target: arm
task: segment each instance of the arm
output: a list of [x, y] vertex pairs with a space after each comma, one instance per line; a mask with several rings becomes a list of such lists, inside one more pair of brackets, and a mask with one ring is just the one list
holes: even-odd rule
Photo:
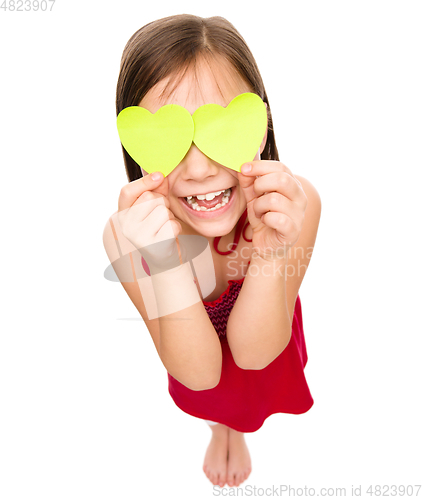
[[[189, 263], [182, 266], [152, 276], [152, 280], [158, 308], [160, 337], [159, 352], [160, 358], [170, 374], [182, 383], [193, 390], [203, 390], [213, 388], [219, 383], [222, 364], [222, 353], [219, 339], [201, 300], [199, 292], [193, 278]], [[179, 311], [167, 314], [167, 310], [181, 309]], [[187, 307], [184, 305], [193, 303]], [[179, 303], [179, 307], [173, 307]]]
[[252, 369], [259, 370], [264, 368], [284, 350], [290, 339], [291, 331], [291, 322], [288, 310], [285, 276], [286, 260], [282, 259], [273, 263], [253, 255], [242, 288], [229, 317], [227, 328], [227, 338], [236, 364], [243, 369]]
[[292, 326], [295, 304], [300, 287], [310, 261], [317, 234], [321, 211], [321, 202], [318, 192], [310, 182], [299, 176], [295, 177], [300, 181], [308, 201], [303, 225], [300, 236], [296, 244], [290, 248], [287, 258], [276, 262], [274, 266], [271, 262], [265, 262], [260, 257], [252, 258], [242, 288], [229, 317], [227, 328], [227, 338], [235, 361], [240, 368], [260, 370], [264, 368], [280, 355], [288, 344], [291, 336]]
[[[154, 319], [149, 319], [134, 269], [133, 257], [140, 259], [139, 252], [134, 247], [113, 224], [110, 218], [105, 227], [103, 235], [103, 243], [107, 254], [118, 276], [123, 287], [144, 321], [155, 345], [157, 352], [167, 371], [177, 380], [192, 390], [202, 390], [209, 389], [217, 385], [220, 379], [222, 357], [220, 341], [201, 301], [199, 292], [192, 280], [192, 274], [187, 272], [187, 268], [177, 268], [152, 277], [152, 282], [159, 310], [167, 307], [168, 300], [173, 292], [180, 297], [181, 291], [188, 290], [193, 294], [197, 293], [199, 301], [183, 310]], [[130, 273], [116, 264], [123, 252], [130, 256], [126, 260], [127, 264], [131, 269]], [[132, 282], [125, 278], [128, 274], [132, 277]]]

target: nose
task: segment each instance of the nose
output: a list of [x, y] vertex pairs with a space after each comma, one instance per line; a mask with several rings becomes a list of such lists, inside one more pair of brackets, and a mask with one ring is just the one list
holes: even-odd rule
[[201, 181], [210, 176], [216, 175], [219, 171], [219, 164], [210, 159], [199, 150], [193, 142], [187, 154], [179, 165], [182, 169], [182, 176], [186, 179]]

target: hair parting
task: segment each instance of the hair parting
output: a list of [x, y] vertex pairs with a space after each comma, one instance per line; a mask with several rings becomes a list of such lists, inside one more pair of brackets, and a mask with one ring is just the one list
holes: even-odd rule
[[[245, 41], [232, 24], [224, 18], [218, 16], [205, 18], [187, 14], [181, 14], [164, 18], [148, 23], [131, 36], [124, 49], [121, 61], [116, 91], [116, 114], [126, 107], [138, 105], [147, 92], [163, 79], [170, 77], [161, 95], [171, 94], [190, 68], [195, 70], [196, 65], [201, 58], [211, 66], [220, 58], [224, 59], [243, 81], [267, 104], [268, 124], [267, 142], [260, 157], [265, 160], [279, 160], [274, 134], [270, 106], [263, 82], [255, 60]], [[143, 176], [141, 168], [122, 147], [127, 177], [129, 183]]]

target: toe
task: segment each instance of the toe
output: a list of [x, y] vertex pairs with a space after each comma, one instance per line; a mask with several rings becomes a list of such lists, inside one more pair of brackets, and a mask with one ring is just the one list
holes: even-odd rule
[[222, 487], [224, 486], [225, 482], [225, 478], [223, 474], [219, 474], [217, 479], [218, 481], [219, 486]]
[[232, 473], [228, 473], [227, 478], [228, 485], [231, 487], [234, 485], [234, 474]]
[[239, 486], [243, 481], [243, 475], [242, 473], [238, 473], [236, 476], [235, 482], [236, 486]]
[[205, 466], [204, 465], [203, 470], [206, 476], [210, 479], [210, 474], [209, 470], [207, 466]]

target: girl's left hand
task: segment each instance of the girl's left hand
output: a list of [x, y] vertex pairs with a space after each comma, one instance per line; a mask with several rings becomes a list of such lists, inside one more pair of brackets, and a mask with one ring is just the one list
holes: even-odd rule
[[[252, 243], [253, 249], [261, 258], [272, 261], [286, 258], [289, 249], [298, 241], [303, 224], [307, 202], [307, 198], [300, 183], [286, 166], [280, 162], [269, 160], [257, 160], [245, 164], [238, 175], [239, 183], [247, 201], [248, 219], [253, 231]], [[251, 165], [251, 169], [248, 173], [244, 173], [245, 165]]]

